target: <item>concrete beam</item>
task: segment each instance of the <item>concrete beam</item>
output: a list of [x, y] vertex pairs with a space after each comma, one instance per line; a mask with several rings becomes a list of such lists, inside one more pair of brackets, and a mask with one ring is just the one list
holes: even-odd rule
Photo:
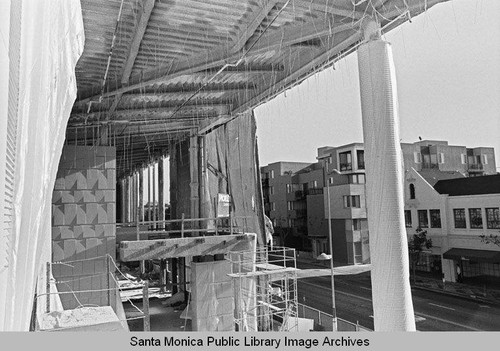
[[223, 254], [232, 251], [237, 251], [248, 250], [249, 244], [255, 242], [256, 238], [256, 234], [239, 234], [237, 235], [228, 235], [165, 239], [157, 240], [123, 241], [120, 245], [120, 259], [125, 262], [155, 259], [176, 258], [181, 257]]

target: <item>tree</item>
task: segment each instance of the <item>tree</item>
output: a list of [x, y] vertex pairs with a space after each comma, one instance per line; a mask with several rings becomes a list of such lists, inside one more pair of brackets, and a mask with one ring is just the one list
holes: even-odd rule
[[486, 244], [490, 244], [490, 243], [500, 246], [500, 237], [497, 235], [490, 234], [489, 236], [485, 235], [480, 235], [481, 241]]
[[416, 232], [409, 241], [408, 244], [410, 260], [413, 273], [413, 279], [415, 284], [416, 280], [416, 266], [420, 259], [421, 254], [424, 249], [430, 249], [432, 246], [432, 239], [427, 238], [427, 232], [419, 227], [416, 230]]

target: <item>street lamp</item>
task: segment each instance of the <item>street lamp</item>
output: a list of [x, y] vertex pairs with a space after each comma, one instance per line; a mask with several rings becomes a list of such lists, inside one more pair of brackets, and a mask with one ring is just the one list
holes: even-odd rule
[[333, 331], [337, 331], [337, 319], [335, 297], [334, 272], [333, 249], [333, 236], [331, 224], [331, 210], [330, 197], [329, 180], [327, 176], [330, 174], [342, 174], [336, 169], [334, 169], [330, 172], [327, 171], [328, 165], [325, 157], [324, 168], [324, 182], [327, 189], [327, 209], [328, 213], [327, 217], [328, 221], [328, 229], [330, 252], [330, 258], [331, 278], [332, 300], [332, 317]]

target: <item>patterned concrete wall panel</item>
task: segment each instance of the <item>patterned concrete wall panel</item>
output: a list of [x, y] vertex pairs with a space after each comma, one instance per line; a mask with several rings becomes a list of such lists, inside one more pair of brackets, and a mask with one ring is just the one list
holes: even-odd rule
[[69, 293], [60, 295], [64, 308], [73, 308], [87, 304], [100, 305], [108, 303], [107, 291], [94, 291], [107, 288], [106, 255], [110, 255], [114, 259], [116, 255], [116, 220], [115, 200], [116, 173], [115, 148], [109, 147], [65, 146], [60, 162], [55, 188], [53, 193], [52, 222], [52, 256], [53, 262], [68, 262], [68, 264], [53, 264], [53, 274], [58, 282], [58, 288]]

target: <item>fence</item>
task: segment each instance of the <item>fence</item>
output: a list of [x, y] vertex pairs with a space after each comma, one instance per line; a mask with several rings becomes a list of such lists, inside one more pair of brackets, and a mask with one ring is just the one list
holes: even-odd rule
[[[46, 292], [42, 294], [37, 295], [35, 301], [35, 307], [39, 299], [45, 299], [45, 308], [44, 313], [50, 313], [58, 310], [61, 306], [57, 307], [51, 304], [51, 295], [58, 295], [64, 309], [75, 309], [87, 307], [110, 306], [119, 318], [120, 322], [124, 325], [128, 320], [137, 319], [144, 319], [144, 330], [149, 332], [149, 300], [148, 291], [149, 285], [147, 281], [145, 284], [138, 284], [132, 281], [124, 274], [123, 274], [110, 254], [93, 258], [61, 262], [47, 263], [46, 276]], [[99, 261], [103, 262], [103, 271], [92, 274], [68, 276], [59, 277], [53, 274], [54, 268], [60, 266], [69, 268], [73, 268], [79, 264], [91, 262]], [[120, 291], [133, 289], [142, 289], [143, 293], [143, 309], [141, 310], [129, 299], [127, 299], [138, 312], [136, 316], [129, 318], [120, 318], [125, 316], [121, 299]], [[121, 288], [116, 274], [120, 274], [126, 280], [133, 283], [138, 286], [131, 288]], [[33, 319], [31, 326], [31, 330], [38, 330], [37, 319]], [[57, 286], [57, 290], [51, 289], [51, 286]]]
[[[303, 304], [298, 303], [298, 314], [299, 318], [305, 318], [314, 320], [314, 331], [333, 331], [333, 316], [319, 310]], [[353, 323], [343, 319], [337, 317], [337, 331], [373, 331], [365, 327], [361, 326], [357, 323]]]

